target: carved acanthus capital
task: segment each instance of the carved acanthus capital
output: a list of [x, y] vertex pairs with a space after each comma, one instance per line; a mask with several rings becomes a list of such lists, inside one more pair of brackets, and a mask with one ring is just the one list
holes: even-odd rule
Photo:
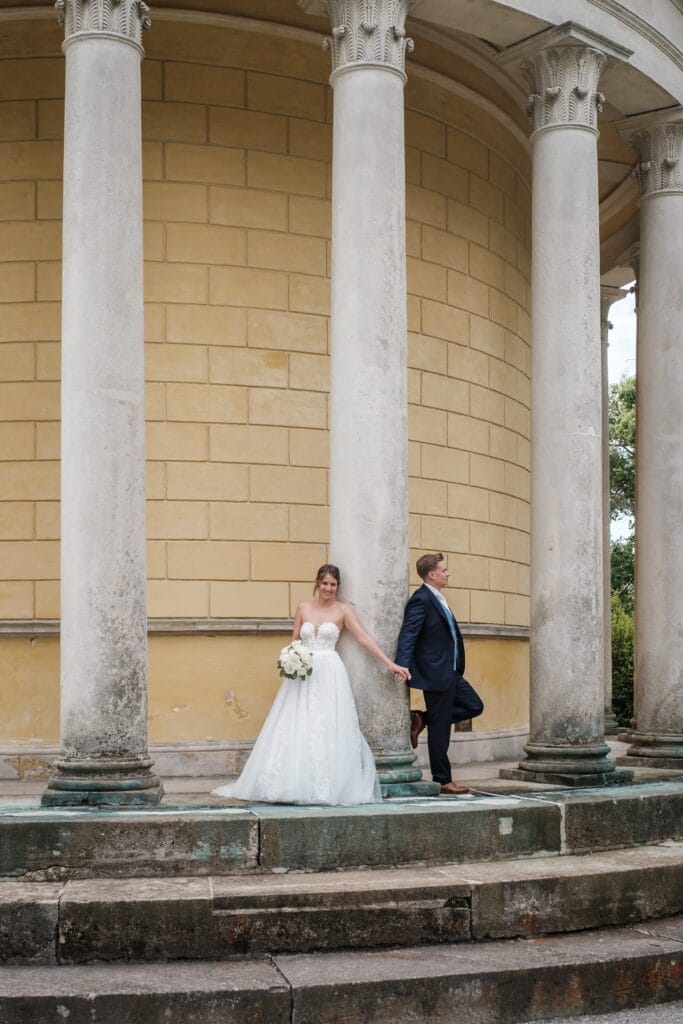
[[625, 119], [619, 126], [621, 133], [635, 149], [639, 159], [634, 171], [642, 197], [657, 193], [683, 192], [682, 150], [683, 146], [683, 108], [678, 107], [671, 111], [661, 111], [656, 114], [640, 115]]
[[605, 98], [598, 90], [599, 79], [607, 60], [604, 53], [589, 46], [566, 45], [543, 49], [522, 64], [521, 71], [531, 90], [527, 107], [527, 112], [533, 121], [535, 131], [545, 128], [559, 126], [575, 126], [588, 128], [597, 131], [597, 114], [602, 111]]
[[56, 0], [55, 5], [60, 23], [65, 27], [65, 42], [69, 42], [75, 36], [99, 33], [118, 36], [142, 48], [142, 32], [150, 27], [149, 8], [143, 0]]
[[324, 44], [332, 56], [332, 74], [358, 66], [383, 66], [394, 70], [405, 76], [405, 54], [413, 50], [413, 41], [405, 36], [405, 19], [417, 0], [321, 0], [332, 25], [332, 32]]
[[605, 97], [597, 90], [600, 76], [608, 60], [626, 62], [632, 55], [632, 51], [609, 38], [572, 22], [567, 22], [543, 31], [501, 51], [495, 60], [514, 74], [520, 74], [531, 89], [527, 110], [534, 123], [534, 130], [567, 126], [579, 127], [597, 131], [597, 115], [601, 112]]

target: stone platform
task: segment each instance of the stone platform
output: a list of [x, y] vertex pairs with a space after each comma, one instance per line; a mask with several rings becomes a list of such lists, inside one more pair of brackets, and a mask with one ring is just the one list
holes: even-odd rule
[[675, 780], [598, 790], [558, 790], [495, 794], [474, 791], [467, 797], [395, 800], [349, 808], [295, 807], [259, 805], [221, 806], [199, 803], [167, 805], [151, 809], [106, 810], [100, 809], [42, 809], [33, 801], [0, 804], [0, 877], [40, 881], [95, 877], [200, 876], [258, 872], [327, 871], [420, 864], [444, 864], [585, 853], [683, 839], [683, 784]]
[[468, 780], [474, 791], [468, 796], [393, 800], [351, 809], [227, 804], [176, 780], [160, 808], [119, 811], [40, 808], [39, 789], [0, 793], [0, 963], [0, 1021], [4, 1024], [63, 1020], [101, 1024], [187, 1024], [286, 1022], [326, 1024], [517, 1024], [683, 998], [683, 921], [670, 915], [683, 914], [683, 778], [648, 772], [634, 784], [601, 790], [580, 790], [506, 782], [497, 778]]

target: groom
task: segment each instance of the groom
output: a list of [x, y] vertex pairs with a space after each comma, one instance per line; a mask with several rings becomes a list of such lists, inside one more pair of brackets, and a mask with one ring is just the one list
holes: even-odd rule
[[449, 572], [442, 553], [431, 553], [420, 556], [415, 567], [424, 584], [411, 596], [406, 606], [395, 658], [396, 663], [409, 669], [411, 673], [410, 686], [424, 690], [426, 714], [417, 711], [411, 712], [411, 744], [416, 748], [418, 735], [427, 725], [429, 758], [433, 779], [441, 784], [441, 793], [455, 795], [469, 792], [468, 788], [453, 783], [448, 752], [452, 724], [476, 717], [482, 713], [484, 705], [472, 686], [464, 679], [465, 655], [463, 639], [457, 622], [441, 592], [448, 582]]

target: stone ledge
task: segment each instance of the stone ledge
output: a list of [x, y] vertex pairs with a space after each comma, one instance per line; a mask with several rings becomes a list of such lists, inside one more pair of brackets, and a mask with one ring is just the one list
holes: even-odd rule
[[585, 930], [589, 927], [617, 926], [683, 912], [683, 843], [596, 855], [536, 858], [532, 860], [307, 874], [167, 878], [97, 879], [59, 883], [4, 882], [0, 889], [0, 960], [4, 963], [58, 963], [67, 965], [107, 962], [214, 960], [230, 957], [399, 946], [519, 937]]
[[312, 813], [313, 809], [259, 807], [260, 839], [259, 863], [264, 870], [280, 870], [285, 864], [288, 870], [326, 871], [357, 867], [372, 867], [410, 863], [443, 863], [525, 857], [561, 851], [561, 813], [558, 807], [519, 799], [510, 802], [485, 797], [472, 799], [395, 801], [368, 814], [359, 808], [329, 808]]
[[321, 871], [361, 867], [513, 858], [561, 852], [561, 810], [555, 804], [515, 797], [485, 797], [404, 799], [355, 807], [296, 807], [231, 804], [207, 796], [203, 806], [111, 811], [102, 809], [54, 811], [27, 805], [0, 809], [0, 877], [44, 881], [99, 877], [152, 877], [224, 875], [239, 872]]
[[[180, 635], [199, 636], [276, 634], [285, 635], [291, 633], [294, 620], [262, 617], [255, 618], [148, 618], [148, 635]], [[60, 631], [60, 619], [0, 619], [0, 637], [25, 637], [58, 636]], [[529, 628], [524, 626], [513, 626], [482, 623], [460, 623], [463, 635], [472, 638], [484, 638], [529, 639]]]
[[37, 799], [0, 807], [0, 877], [44, 881], [99, 877], [160, 877], [331, 870], [421, 864], [478, 862], [591, 852], [683, 839], [683, 784], [679, 782], [648, 782], [599, 791], [539, 791], [497, 795], [474, 792], [467, 797], [407, 799], [347, 808], [228, 804], [210, 796], [191, 797], [192, 803], [144, 810], [50, 810], [37, 807]]
[[565, 804], [565, 831], [567, 852], [586, 853], [683, 838], [683, 778], [677, 782], [643, 783], [617, 787], [601, 791], [571, 793]]
[[258, 865], [259, 825], [257, 816], [236, 807], [219, 809], [209, 807], [184, 813], [175, 808], [133, 809], [114, 811], [95, 809], [26, 810], [21, 808], [0, 812], [0, 876], [47, 881], [56, 881], [74, 877], [86, 878], [105, 874], [113, 877], [175, 875], [193, 874], [202, 875], [254, 870]]
[[[150, 743], [148, 748], [149, 756], [153, 760], [155, 773], [165, 779], [183, 778], [222, 779], [239, 775], [253, 747], [253, 743], [244, 741], [179, 741], [175, 743]], [[449, 758], [455, 766], [487, 763], [492, 761], [521, 760], [529, 733], [527, 725], [502, 729], [454, 733], [449, 746]], [[61, 753], [58, 745], [17, 744], [0, 745], [0, 786], [3, 780], [10, 782], [48, 779], [52, 763]], [[429, 762], [426, 733], [419, 737], [416, 766], [429, 773]]]

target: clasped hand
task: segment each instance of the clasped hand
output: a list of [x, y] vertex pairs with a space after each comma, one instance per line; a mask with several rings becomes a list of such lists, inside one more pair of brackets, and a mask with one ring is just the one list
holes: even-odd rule
[[411, 680], [411, 672], [406, 668], [395, 663], [392, 663], [389, 667], [391, 672], [392, 672], [396, 681], [405, 683]]

